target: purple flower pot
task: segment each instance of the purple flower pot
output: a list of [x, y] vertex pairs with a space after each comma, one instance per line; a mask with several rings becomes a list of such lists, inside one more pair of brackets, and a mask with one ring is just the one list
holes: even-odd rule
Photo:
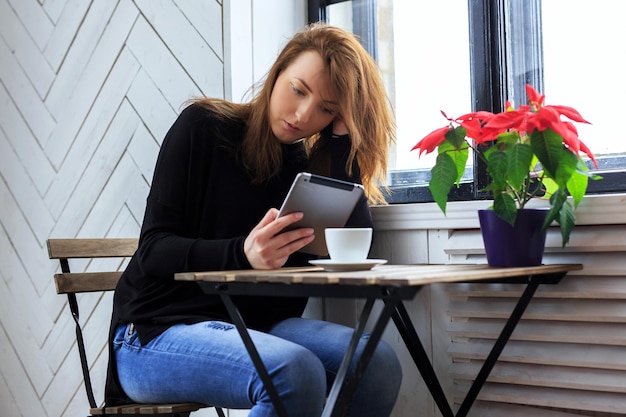
[[541, 229], [549, 210], [539, 209], [518, 209], [516, 221], [514, 226], [499, 218], [493, 210], [478, 210], [479, 220], [488, 263], [491, 266], [507, 267], [518, 266], [535, 266], [541, 264], [543, 256], [547, 231]]

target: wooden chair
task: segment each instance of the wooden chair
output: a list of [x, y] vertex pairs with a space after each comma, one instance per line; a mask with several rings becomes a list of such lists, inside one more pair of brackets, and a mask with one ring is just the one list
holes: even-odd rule
[[[210, 406], [202, 404], [190, 403], [155, 404], [134, 404], [111, 407], [98, 407], [94, 398], [89, 369], [80, 322], [79, 309], [76, 294], [88, 292], [110, 291], [115, 289], [116, 284], [123, 271], [92, 272], [70, 272], [69, 260], [83, 258], [91, 259], [102, 258], [126, 258], [132, 256], [137, 248], [138, 240], [133, 238], [102, 238], [98, 239], [49, 239], [47, 242], [49, 258], [59, 260], [62, 273], [53, 275], [57, 293], [67, 295], [69, 308], [76, 325], [76, 337], [82, 369], [85, 388], [90, 407], [90, 416], [119, 416], [130, 417], [134, 416], [189, 417], [190, 413]], [[223, 410], [215, 407], [217, 414], [221, 417], [225, 417]], [[108, 337], [108, 333], [102, 337]]]

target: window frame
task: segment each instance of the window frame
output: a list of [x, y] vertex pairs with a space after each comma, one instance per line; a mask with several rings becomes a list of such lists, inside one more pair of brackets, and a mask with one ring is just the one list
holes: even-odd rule
[[[470, 50], [470, 60], [472, 111], [484, 110], [496, 113], [504, 111], [507, 98], [517, 104], [526, 102], [525, 84], [531, 84], [539, 91], [544, 91], [541, 4], [542, 0], [513, 1], [509, 0], [468, 0]], [[613, 161], [620, 167], [626, 166], [626, 155], [597, 160], [601, 165], [600, 171], [595, 171], [604, 178], [600, 181], [590, 181], [587, 190], [587, 194], [602, 194], [626, 192], [626, 172], [623, 168], [613, 169]], [[481, 191], [489, 183], [485, 164], [475, 156], [473, 163], [473, 178], [452, 189], [449, 195], [449, 201], [487, 200], [491, 198], [488, 192]], [[409, 178], [416, 175], [420, 169], [393, 173], [402, 182], [402, 176], [406, 177], [407, 185], [390, 185], [387, 201], [391, 204], [430, 202], [434, 201], [426, 184], [411, 184]], [[364, 41], [364, 45], [376, 60], [377, 55], [376, 36], [376, 0], [353, 0], [364, 6], [359, 9], [356, 31]], [[352, 0], [308, 0], [309, 22], [326, 21], [326, 6]], [[524, 79], [514, 79], [511, 69], [515, 69], [514, 73], [524, 74]], [[514, 54], [510, 45], [513, 41], [522, 48], [517, 47]], [[368, 23], [373, 24], [374, 30], [368, 30]]]

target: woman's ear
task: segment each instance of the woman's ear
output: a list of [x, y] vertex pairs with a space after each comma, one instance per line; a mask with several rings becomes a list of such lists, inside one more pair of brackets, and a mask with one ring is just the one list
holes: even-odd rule
[[333, 126], [332, 133], [335, 135], [341, 136], [349, 134], [348, 128], [347, 127], [343, 119], [340, 115], [337, 115], [333, 121]]

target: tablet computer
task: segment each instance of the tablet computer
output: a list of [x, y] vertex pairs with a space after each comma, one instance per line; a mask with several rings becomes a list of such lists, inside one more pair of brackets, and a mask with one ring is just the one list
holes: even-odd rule
[[347, 221], [359, 200], [364, 194], [364, 187], [360, 184], [348, 182], [314, 174], [304, 172], [297, 175], [280, 209], [278, 217], [294, 212], [302, 211], [304, 215], [301, 220], [289, 226], [285, 231], [304, 227], [310, 227], [314, 229], [315, 239], [299, 251], [322, 256], [329, 255], [326, 246], [324, 229], [330, 227], [344, 227]]

